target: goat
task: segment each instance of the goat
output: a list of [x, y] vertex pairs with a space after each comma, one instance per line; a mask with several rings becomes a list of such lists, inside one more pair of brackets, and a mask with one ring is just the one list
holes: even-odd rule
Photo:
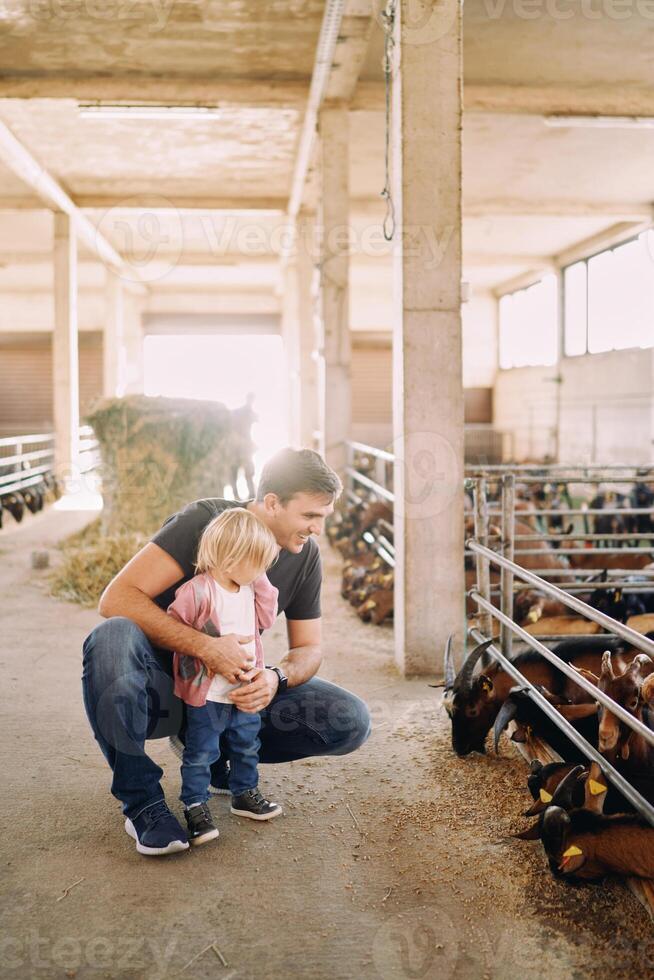
[[588, 771], [579, 765], [568, 773], [555, 790], [551, 800], [534, 825], [516, 836], [520, 839], [541, 839], [553, 875], [573, 882], [599, 880], [608, 874], [632, 875], [647, 878], [654, 877], [654, 828], [635, 815], [622, 813], [608, 815], [603, 813], [609, 786], [597, 764], [593, 763]]
[[[444, 702], [452, 723], [452, 746], [457, 755], [464, 756], [474, 751], [484, 753], [486, 736], [493, 725], [502, 706], [515, 684], [514, 679], [495, 661], [475, 675], [475, 668], [492, 641], [481, 644], [470, 653], [455, 677], [450, 638], [447, 645], [444, 658], [445, 696]], [[562, 699], [562, 703], [573, 705], [589, 704], [589, 695], [541, 655], [530, 651], [519, 655], [511, 662], [533, 684]], [[581, 669], [598, 670], [604, 650], [611, 646], [619, 664], [629, 664], [636, 654], [612, 638], [598, 636], [584, 640], [568, 640], [557, 645], [553, 650], [561, 659]], [[536, 708], [535, 717], [543, 719], [542, 711]]]
[[25, 501], [21, 493], [17, 492], [7, 494], [3, 494], [1, 499], [3, 508], [10, 512], [18, 524], [22, 521], [25, 509]]
[[568, 615], [568, 607], [558, 600], [547, 597], [543, 592], [533, 589], [525, 589], [517, 592], [514, 601], [514, 618], [519, 625], [533, 624], [543, 617], [564, 616]]
[[544, 812], [540, 835], [553, 875], [573, 881], [597, 881], [609, 874], [654, 878], [654, 828], [636, 815], [626, 814], [603, 815], [584, 808], [567, 813], [562, 807], [551, 806]]
[[[606, 650], [602, 656], [600, 676], [588, 670], [583, 672], [586, 677], [596, 683], [599, 690], [606, 694], [636, 718], [643, 722], [643, 701], [641, 697], [641, 690], [644, 680], [654, 674], [654, 661], [646, 654], [640, 653], [622, 670], [615, 672], [610, 649]], [[599, 751], [614, 765], [618, 759], [625, 763], [629, 760], [629, 765], [621, 768], [638, 772], [647, 772], [654, 769], [654, 747], [620, 720], [608, 707], [599, 704]]]
[[[527, 779], [528, 788], [534, 801], [531, 807], [525, 811], [525, 816], [535, 816], [543, 812], [553, 801], [558, 788], [571, 771], [580, 771], [579, 766], [573, 763], [557, 762], [545, 765], [535, 758], [530, 764], [530, 773]], [[618, 813], [633, 812], [633, 807], [613, 785], [599, 776], [599, 766], [596, 771], [591, 767], [593, 783], [584, 785], [579, 779], [572, 787], [569, 800], [571, 808], [587, 807], [591, 806], [585, 795], [590, 787], [592, 801], [596, 795], [604, 793], [604, 789], [599, 788], [602, 783], [606, 783], [606, 793], [603, 799], [604, 811], [608, 813]]]

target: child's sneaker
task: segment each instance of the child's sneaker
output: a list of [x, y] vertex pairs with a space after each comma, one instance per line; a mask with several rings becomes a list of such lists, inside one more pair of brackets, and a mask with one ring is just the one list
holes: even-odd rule
[[192, 845], [197, 846], [219, 837], [219, 831], [215, 826], [207, 803], [199, 803], [191, 806], [184, 811], [188, 829], [188, 839]]
[[231, 813], [257, 820], [269, 820], [282, 814], [282, 808], [279, 804], [271, 802], [265, 799], [259, 791], [256, 787], [232, 798]]

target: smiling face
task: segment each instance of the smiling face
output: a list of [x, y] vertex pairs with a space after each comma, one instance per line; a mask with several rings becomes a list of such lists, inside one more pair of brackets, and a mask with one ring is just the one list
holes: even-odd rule
[[275, 494], [267, 494], [263, 502], [266, 523], [275, 536], [280, 547], [294, 554], [300, 553], [310, 536], [322, 533], [326, 517], [333, 513], [334, 504], [332, 495], [317, 495], [299, 492], [283, 505]]

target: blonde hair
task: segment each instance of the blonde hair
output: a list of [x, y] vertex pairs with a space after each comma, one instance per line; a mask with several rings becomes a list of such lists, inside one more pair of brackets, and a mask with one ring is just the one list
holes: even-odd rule
[[251, 561], [263, 573], [277, 558], [279, 547], [274, 536], [264, 523], [242, 506], [224, 510], [205, 527], [200, 540], [195, 564], [197, 573], [207, 572], [211, 569], [229, 569], [245, 560]]

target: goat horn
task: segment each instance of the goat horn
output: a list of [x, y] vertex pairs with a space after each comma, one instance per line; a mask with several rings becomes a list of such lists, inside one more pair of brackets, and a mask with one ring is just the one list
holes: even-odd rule
[[572, 802], [572, 792], [581, 773], [585, 772], [584, 765], [577, 765], [563, 778], [554, 791], [550, 805], [557, 806], [567, 809], [566, 802], [569, 806]]
[[454, 681], [453, 687], [462, 693], [468, 693], [471, 689], [473, 673], [477, 663], [481, 657], [493, 642], [491, 638], [473, 649], [467, 657]]
[[453, 687], [455, 680], [455, 673], [452, 650], [453, 636], [454, 635], [450, 634], [447, 641], [444, 656], [444, 687], [445, 691], [450, 691]]
[[518, 709], [518, 704], [514, 698], [509, 697], [504, 702], [497, 716], [494, 726], [494, 745], [495, 753], [498, 754], [498, 747], [501, 734], [510, 722], [515, 719]]
[[612, 680], [614, 679], [614, 675], [611, 660], [611, 650], [605, 650], [602, 656], [601, 667], [601, 675], [605, 675]]

